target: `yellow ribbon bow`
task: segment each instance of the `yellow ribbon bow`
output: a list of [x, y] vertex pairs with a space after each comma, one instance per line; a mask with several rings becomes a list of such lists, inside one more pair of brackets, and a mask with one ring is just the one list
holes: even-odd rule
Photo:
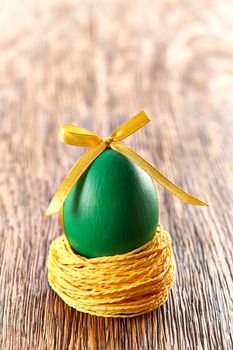
[[81, 127], [70, 125], [62, 125], [59, 132], [59, 139], [65, 143], [68, 144], [77, 146], [90, 147], [88, 151], [75, 163], [60, 186], [52, 199], [46, 212], [47, 216], [57, 212], [61, 209], [66, 198], [73, 186], [94, 160], [109, 147], [122, 154], [134, 162], [151, 176], [156, 181], [170, 192], [184, 202], [194, 205], [207, 206], [209, 205], [204, 202], [184, 191], [173, 183], [162, 174], [145, 160], [124, 144], [119, 142], [135, 132], [151, 120], [144, 111], [141, 112], [124, 123], [112, 132], [110, 136], [104, 139], [97, 135]]

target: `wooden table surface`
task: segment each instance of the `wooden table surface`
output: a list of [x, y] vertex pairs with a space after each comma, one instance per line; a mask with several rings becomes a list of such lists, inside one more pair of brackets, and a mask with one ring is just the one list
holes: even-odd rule
[[[170, 1], [166, 0], [118, 1], [5, 1], [1, 2], [0, 71], [0, 134], [1, 170], [0, 174], [1, 242], [0, 248], [1, 268], [0, 282], [1, 318], [1, 349], [163, 349], [232, 349], [232, 269], [233, 233], [232, 220], [233, 188], [232, 183], [233, 161], [232, 143], [233, 133], [233, 104], [231, 99], [233, 91], [233, 27], [232, 1]], [[176, 282], [166, 305], [149, 314], [131, 319], [104, 319], [77, 312], [64, 304], [48, 285], [46, 263], [50, 242], [61, 233], [57, 215], [45, 220], [44, 213], [54, 192], [69, 169], [82, 153], [82, 149], [61, 144], [57, 138], [58, 127], [63, 123], [79, 124], [104, 136], [128, 118], [145, 108], [153, 120], [150, 124], [126, 140], [125, 142], [183, 188], [209, 202], [209, 208], [187, 206], [158, 186], [160, 201], [160, 222], [171, 233], [177, 266]]]

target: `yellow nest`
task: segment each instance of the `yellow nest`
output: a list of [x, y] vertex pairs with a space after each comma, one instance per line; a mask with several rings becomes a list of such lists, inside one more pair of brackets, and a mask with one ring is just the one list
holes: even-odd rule
[[157, 308], [166, 302], [170, 290], [174, 281], [175, 265], [171, 244], [171, 238], [168, 232], [164, 231], [159, 224], [157, 230], [152, 240], [141, 247], [125, 254], [120, 255], [89, 259], [79, 255], [72, 250], [65, 235], [59, 237], [52, 242], [50, 249], [48, 260], [48, 275], [49, 283], [54, 290], [68, 305], [80, 311], [94, 315], [108, 317], [131, 317], [143, 314]]

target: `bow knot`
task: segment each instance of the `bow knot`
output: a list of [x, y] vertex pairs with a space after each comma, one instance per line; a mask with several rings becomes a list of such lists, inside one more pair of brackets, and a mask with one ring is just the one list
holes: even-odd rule
[[106, 138], [104, 140], [105, 143], [107, 148], [112, 146], [111, 145], [111, 144], [114, 140], [112, 136], [111, 135]]
[[58, 189], [51, 201], [46, 213], [47, 216], [59, 211], [61, 209], [66, 198], [73, 186], [94, 160], [107, 148], [111, 148], [127, 157], [134, 162], [151, 176], [156, 181], [170, 192], [184, 202], [195, 205], [207, 206], [207, 204], [199, 199], [184, 191], [168, 179], [150, 164], [127, 146], [120, 142], [119, 142], [135, 132], [151, 120], [144, 111], [142, 111], [113, 131], [110, 136], [104, 139], [100, 137], [100, 136], [80, 127], [71, 125], [62, 125], [59, 132], [59, 139], [67, 144], [78, 146], [89, 147], [86, 153], [75, 163]]

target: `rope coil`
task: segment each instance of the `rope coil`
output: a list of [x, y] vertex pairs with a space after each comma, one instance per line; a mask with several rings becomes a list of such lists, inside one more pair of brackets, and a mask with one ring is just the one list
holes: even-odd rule
[[79, 311], [98, 316], [109, 317], [131, 317], [143, 314], [161, 306], [166, 302], [170, 290], [174, 281], [175, 265], [171, 244], [171, 238], [168, 232], [164, 231], [159, 224], [153, 239], [141, 247], [126, 254], [89, 259], [79, 255], [73, 251], [65, 235], [59, 237], [52, 242], [49, 253], [48, 262], [48, 274], [49, 284], [58, 295], [63, 299], [65, 303]]

